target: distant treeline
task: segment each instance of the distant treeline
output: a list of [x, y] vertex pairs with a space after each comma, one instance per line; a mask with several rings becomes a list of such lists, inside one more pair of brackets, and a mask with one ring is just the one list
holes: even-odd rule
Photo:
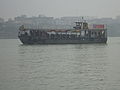
[[[59, 18], [49, 17], [41, 15], [40, 15], [37, 17], [27, 17], [26, 15], [22, 15], [17, 17], [16, 17], [13, 19], [9, 19], [6, 21], [2, 18], [0, 18], [0, 38], [17, 38], [18, 32], [18, 30], [21, 25], [25, 25], [26, 28], [34, 28], [39, 29], [37, 28], [50, 29], [72, 29], [75, 24], [74, 23], [74, 22], [82, 20], [82, 16], [78, 17], [63, 17]], [[86, 17], [84, 18], [88, 23], [93, 24], [106, 24], [108, 29], [108, 36], [110, 36], [119, 37], [120, 35], [120, 16], [117, 16], [115, 19], [111, 18], [102, 18], [90, 17]]]

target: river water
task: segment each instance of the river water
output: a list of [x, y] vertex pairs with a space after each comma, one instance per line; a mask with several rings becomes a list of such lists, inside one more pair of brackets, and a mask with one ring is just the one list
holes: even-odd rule
[[0, 39], [0, 90], [120, 90], [120, 37], [109, 37], [108, 40], [107, 44], [76, 44], [54, 45], [22, 45], [20, 41], [17, 39]]

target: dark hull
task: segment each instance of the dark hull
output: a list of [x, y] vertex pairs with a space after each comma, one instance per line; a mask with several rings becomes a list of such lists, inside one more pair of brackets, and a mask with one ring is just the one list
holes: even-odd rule
[[26, 36], [19, 36], [20, 41], [24, 44], [82, 44], [95, 43], [106, 43], [107, 42], [107, 38], [100, 38], [102, 39], [94, 38], [84, 38], [70, 39], [41, 39], [37, 38], [31, 39], [30, 37]]

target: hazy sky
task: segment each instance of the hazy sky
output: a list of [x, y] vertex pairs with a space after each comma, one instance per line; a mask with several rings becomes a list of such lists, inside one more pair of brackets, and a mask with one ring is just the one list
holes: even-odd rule
[[120, 15], [120, 0], [0, 0], [0, 17], [8, 18], [12, 18], [19, 15], [24, 14], [28, 16], [38, 16], [40, 14], [48, 16], [58, 17], [67, 16], [90, 16], [107, 17], [114, 17], [118, 15]]

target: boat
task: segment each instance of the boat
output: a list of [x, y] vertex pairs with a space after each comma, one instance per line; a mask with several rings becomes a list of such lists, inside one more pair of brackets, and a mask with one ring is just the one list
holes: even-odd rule
[[18, 37], [23, 44], [78, 44], [95, 43], [106, 43], [107, 41], [107, 29], [104, 24], [93, 24], [92, 28], [90, 28], [88, 23], [85, 21], [81, 21], [83, 22], [77, 21], [79, 22], [75, 22], [75, 27], [74, 25], [73, 29], [35, 29], [25, 28], [24, 25], [20, 26], [18, 34]]

